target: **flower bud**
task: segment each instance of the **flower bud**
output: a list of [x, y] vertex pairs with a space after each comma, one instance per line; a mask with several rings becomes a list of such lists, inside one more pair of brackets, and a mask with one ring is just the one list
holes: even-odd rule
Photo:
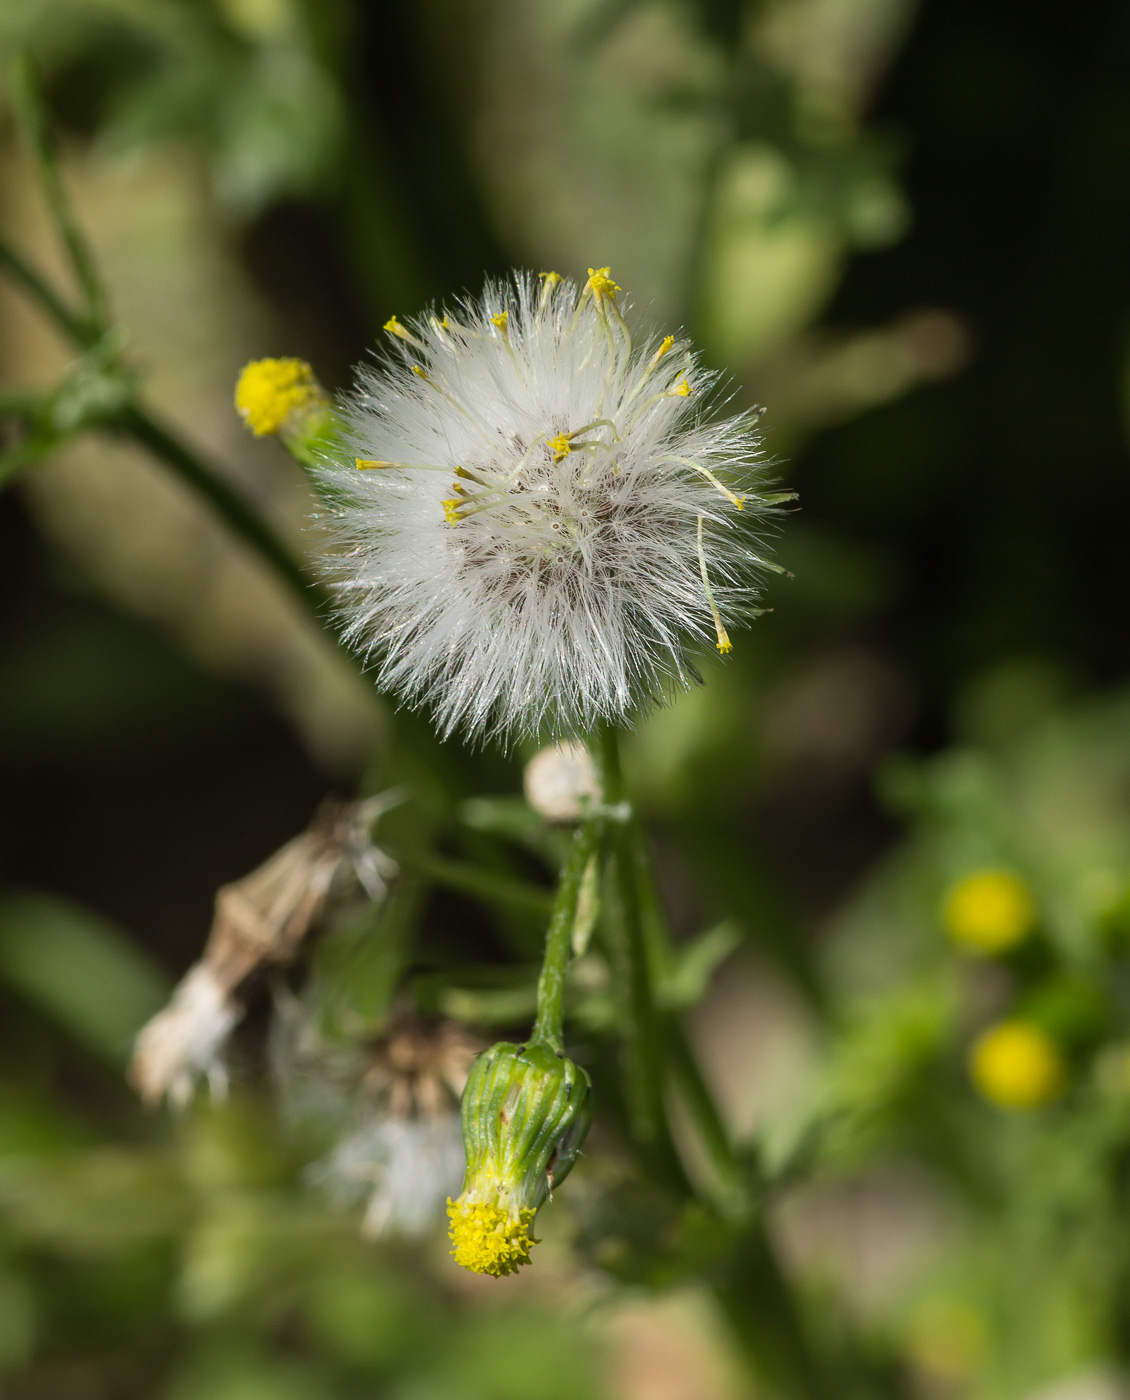
[[1037, 921], [1036, 907], [1028, 887], [1020, 877], [1007, 870], [986, 869], [968, 876], [951, 889], [944, 904], [943, 915], [947, 930], [954, 941], [972, 952], [991, 955], [1005, 952], [1023, 941], [1033, 932]]
[[479, 1056], [471, 1070], [462, 1101], [463, 1142], [468, 1165], [462, 1195], [448, 1205], [453, 1258], [466, 1269], [501, 1277], [528, 1263], [533, 1240], [529, 1232], [537, 1210], [567, 1174], [576, 1159], [592, 1118], [591, 1084], [585, 1071], [544, 1044], [521, 1046], [501, 1042]]
[[1001, 1107], [1018, 1110], [1036, 1108], [1057, 1098], [1067, 1085], [1067, 1067], [1057, 1044], [1040, 1027], [1018, 1020], [1000, 1022], [983, 1033], [973, 1045], [970, 1055], [970, 1069], [975, 1085], [985, 1098]]
[[532, 809], [548, 821], [563, 822], [577, 821], [583, 814], [587, 806], [599, 798], [600, 789], [593, 761], [586, 747], [576, 742], [565, 742], [542, 750], [527, 764], [524, 775], [524, 790], [527, 801]]
[[290, 454], [305, 466], [320, 466], [321, 455], [333, 441], [336, 426], [331, 401], [306, 362], [295, 358], [252, 361], [242, 371], [235, 392], [235, 405], [249, 430], [257, 436], [278, 436]]

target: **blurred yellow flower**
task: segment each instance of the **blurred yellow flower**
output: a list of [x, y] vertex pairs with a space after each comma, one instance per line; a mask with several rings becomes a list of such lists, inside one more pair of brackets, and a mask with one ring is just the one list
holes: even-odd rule
[[1056, 1043], [1038, 1027], [1018, 1020], [1000, 1023], [984, 1032], [975, 1042], [970, 1053], [970, 1070], [975, 1085], [984, 1097], [999, 1106], [1015, 1109], [1027, 1109], [1037, 1107], [1058, 1097], [1066, 1085], [1067, 1073], [1065, 1062]]
[[277, 434], [294, 412], [325, 404], [326, 396], [316, 380], [309, 364], [297, 358], [262, 359], [250, 363], [242, 370], [235, 392], [235, 406], [249, 429], [258, 436]]
[[988, 954], [1003, 952], [1021, 942], [1034, 930], [1037, 914], [1036, 907], [1027, 885], [1020, 877], [1006, 870], [988, 869], [974, 873], [962, 880], [951, 889], [944, 902], [943, 917], [946, 928], [952, 939], [966, 948]]

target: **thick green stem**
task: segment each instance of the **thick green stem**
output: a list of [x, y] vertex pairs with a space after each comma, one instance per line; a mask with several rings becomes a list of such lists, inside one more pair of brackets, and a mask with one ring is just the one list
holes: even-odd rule
[[668, 1068], [655, 999], [651, 960], [643, 918], [630, 811], [626, 802], [617, 730], [603, 726], [595, 755], [601, 774], [605, 807], [623, 812], [609, 829], [612, 916], [607, 922], [614, 973], [622, 995], [622, 1016], [624, 1094], [632, 1136], [655, 1176], [683, 1194], [691, 1190], [671, 1137], [663, 1095]]
[[564, 990], [566, 973], [572, 950], [572, 935], [584, 873], [597, 847], [602, 823], [598, 816], [590, 816], [577, 828], [562, 875], [549, 921], [544, 958], [537, 989], [537, 1016], [531, 1042], [547, 1044], [557, 1052], [563, 1049]]
[[715, 1294], [742, 1352], [756, 1375], [768, 1384], [770, 1394], [783, 1400], [822, 1400], [844, 1390], [834, 1389], [812, 1343], [803, 1314], [762, 1221], [758, 1219], [739, 1237], [724, 1279], [715, 1285]]
[[681, 1092], [716, 1180], [720, 1208], [728, 1212], [740, 1211], [745, 1202], [741, 1171], [727, 1130], [681, 1026], [672, 1018], [667, 1027], [667, 1041], [673, 1077]]

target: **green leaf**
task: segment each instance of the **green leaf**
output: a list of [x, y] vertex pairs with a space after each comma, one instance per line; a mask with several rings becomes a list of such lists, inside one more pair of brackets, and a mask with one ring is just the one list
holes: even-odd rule
[[135, 1033], [166, 1002], [171, 985], [161, 970], [119, 930], [79, 906], [52, 896], [21, 892], [0, 897], [0, 977], [92, 1052], [118, 1066], [126, 1062]]

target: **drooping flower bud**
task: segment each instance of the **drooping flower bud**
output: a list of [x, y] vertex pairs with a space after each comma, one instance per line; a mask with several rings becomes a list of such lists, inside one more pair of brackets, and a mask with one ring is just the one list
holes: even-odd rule
[[533, 1239], [529, 1233], [537, 1210], [568, 1173], [578, 1155], [592, 1118], [591, 1084], [585, 1071], [544, 1044], [523, 1046], [500, 1042], [476, 1059], [462, 1099], [462, 1124], [467, 1166], [463, 1192], [448, 1208], [453, 1258], [466, 1269], [501, 1277], [528, 1263]]

